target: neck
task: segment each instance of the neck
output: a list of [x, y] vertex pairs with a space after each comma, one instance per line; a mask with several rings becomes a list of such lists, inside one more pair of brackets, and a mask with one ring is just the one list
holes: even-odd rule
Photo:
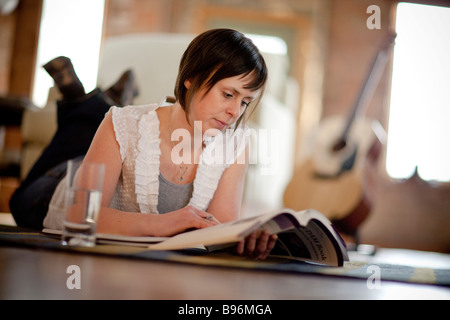
[[194, 133], [194, 127], [193, 122], [191, 125], [191, 121], [188, 120], [189, 116], [187, 115], [185, 111], [179, 103], [179, 102], [174, 103], [171, 107], [169, 122], [173, 130], [180, 129], [182, 129], [187, 130], [192, 136]]
[[[190, 120], [185, 111], [177, 101], [171, 108], [169, 118], [169, 127], [170, 133], [169, 139], [173, 135], [174, 144], [183, 143], [183, 149], [189, 149], [194, 154], [200, 152], [203, 146], [203, 134], [199, 128], [195, 128], [194, 122]], [[177, 142], [177, 140], [182, 140], [181, 142]]]

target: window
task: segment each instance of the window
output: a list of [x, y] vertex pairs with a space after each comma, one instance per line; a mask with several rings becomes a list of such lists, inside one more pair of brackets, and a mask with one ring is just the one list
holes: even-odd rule
[[450, 182], [450, 45], [450, 38], [448, 34], [450, 27], [450, 8], [438, 7], [423, 5], [400, 3], [397, 9], [396, 29], [397, 35], [394, 54], [387, 150], [386, 168], [389, 175], [394, 178], [407, 178], [413, 175], [416, 169], [420, 177], [425, 180], [434, 180], [442, 182]]
[[76, 72], [83, 84], [87, 92], [95, 88], [96, 84], [102, 31], [104, 8], [104, 0], [44, 0], [43, 5], [34, 85], [33, 94], [33, 102], [42, 108], [46, 102], [49, 88], [53, 86], [53, 80], [41, 66], [56, 57], [61, 55], [69, 57], [72, 61]]
[[287, 47], [286, 42], [282, 39], [278, 37], [265, 35], [255, 34], [246, 34], [246, 36], [250, 38], [255, 44], [261, 52], [271, 53], [272, 54], [287, 55]]

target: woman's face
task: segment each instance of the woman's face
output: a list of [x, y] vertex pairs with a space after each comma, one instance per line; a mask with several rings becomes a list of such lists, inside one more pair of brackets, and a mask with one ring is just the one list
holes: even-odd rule
[[[220, 131], [224, 131], [237, 121], [251, 102], [256, 99], [261, 92], [261, 90], [252, 91], [245, 88], [252, 79], [252, 72], [244, 78], [242, 75], [223, 79], [219, 81], [213, 86], [209, 92], [205, 94], [206, 88], [203, 86], [195, 93], [190, 104], [188, 118], [190, 123], [199, 124], [194, 121], [201, 121], [202, 128], [202, 133], [209, 129], [217, 129]], [[186, 80], [185, 85], [189, 90], [190, 82]]]

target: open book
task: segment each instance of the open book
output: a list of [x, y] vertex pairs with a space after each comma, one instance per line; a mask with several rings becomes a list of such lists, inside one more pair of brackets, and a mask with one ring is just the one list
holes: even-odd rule
[[[137, 237], [103, 234], [97, 234], [97, 242], [104, 244], [116, 244], [146, 247], [150, 250], [177, 250], [193, 248], [200, 248], [213, 251], [234, 245], [244, 239], [254, 231], [266, 230], [271, 234], [278, 234], [278, 240], [270, 255], [272, 257], [279, 257], [292, 259], [333, 266], [342, 266], [345, 261], [349, 261], [345, 243], [327, 218], [316, 210], [307, 210], [296, 212], [289, 209], [282, 210], [201, 229], [186, 232], [170, 237]], [[43, 233], [60, 235], [62, 231], [43, 229]]]
[[345, 261], [349, 261], [345, 243], [327, 218], [319, 212], [314, 210], [307, 210], [296, 212], [288, 209], [283, 210], [239, 220], [202, 229], [187, 232], [176, 235], [158, 243], [149, 245], [150, 250], [176, 250], [203, 245], [206, 249], [213, 250], [238, 243], [254, 231], [266, 230], [271, 234], [278, 234], [278, 240], [270, 256], [287, 258], [333, 266], [342, 266]]

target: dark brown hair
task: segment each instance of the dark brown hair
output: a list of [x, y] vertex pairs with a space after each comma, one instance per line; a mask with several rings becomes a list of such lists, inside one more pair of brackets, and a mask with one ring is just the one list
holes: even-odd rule
[[[268, 74], [265, 62], [261, 54], [258, 49], [251, 40], [241, 33], [235, 30], [229, 29], [214, 29], [205, 32], [197, 36], [188, 46], [181, 59], [175, 90], [175, 96], [186, 112], [189, 111], [190, 102], [194, 93], [205, 84], [207, 93], [217, 82], [223, 79], [240, 75], [245, 76], [252, 74], [254, 79], [244, 88], [254, 91], [260, 89], [264, 89]], [[184, 83], [188, 79], [191, 83], [191, 88], [187, 90]]]

